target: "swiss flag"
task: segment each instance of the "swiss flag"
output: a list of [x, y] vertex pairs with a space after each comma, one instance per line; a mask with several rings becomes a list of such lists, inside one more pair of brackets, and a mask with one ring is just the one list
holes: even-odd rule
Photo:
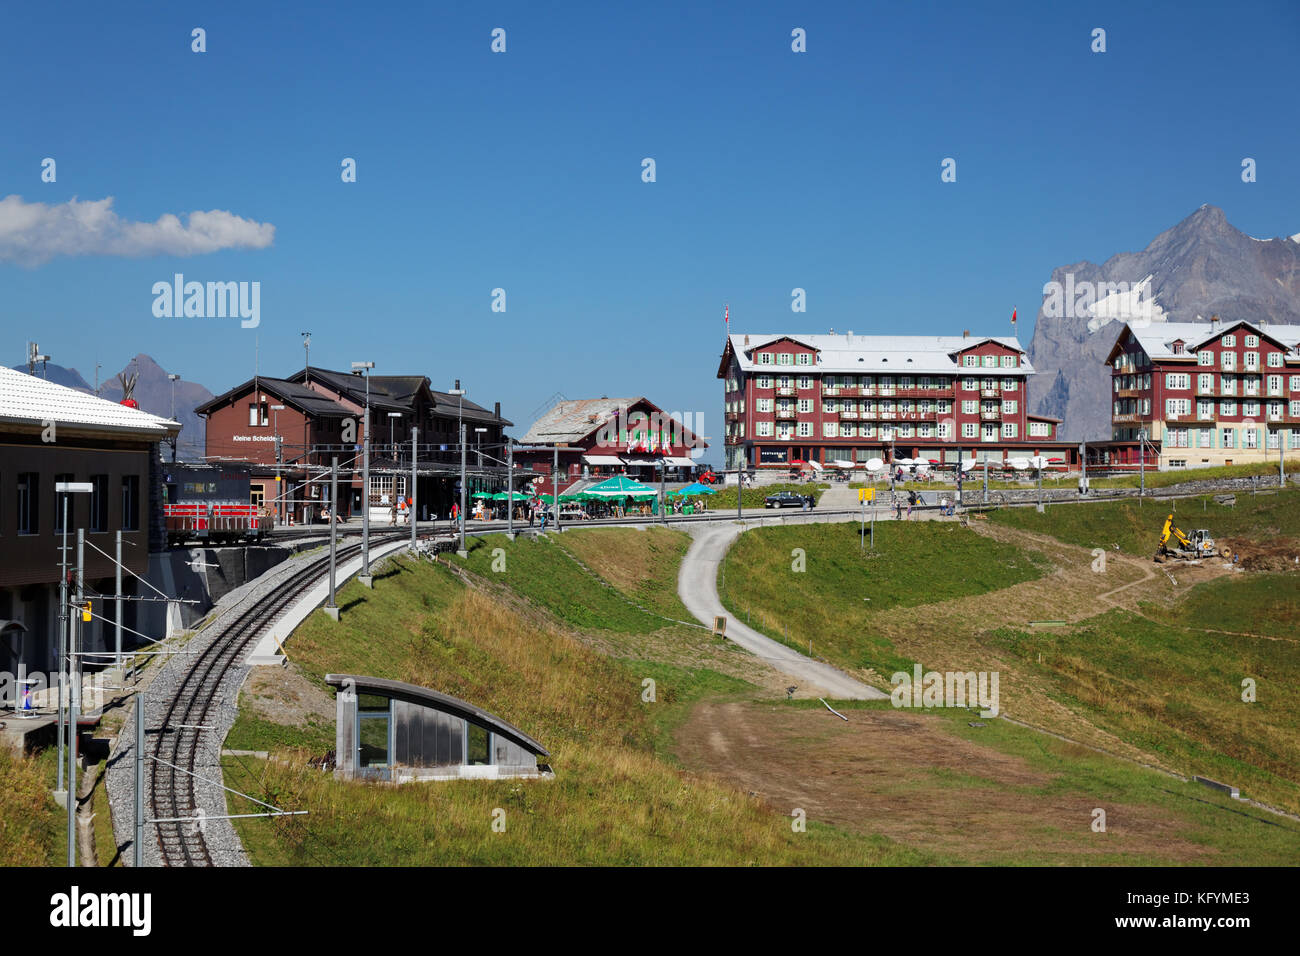
[[1017, 310], [1013, 307], [1013, 313], [1011, 319], [1011, 323], [1014, 325], [1017, 321]]

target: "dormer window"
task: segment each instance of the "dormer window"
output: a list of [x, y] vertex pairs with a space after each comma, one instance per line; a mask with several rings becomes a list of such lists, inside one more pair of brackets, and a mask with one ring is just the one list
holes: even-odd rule
[[1183, 340], [1175, 340], [1172, 344], [1172, 350], [1173, 354], [1184, 354], [1184, 346], [1185, 344]]

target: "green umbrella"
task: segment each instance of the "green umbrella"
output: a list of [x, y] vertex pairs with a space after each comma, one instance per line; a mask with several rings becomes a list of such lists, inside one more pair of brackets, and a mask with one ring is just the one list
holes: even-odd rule
[[483, 491], [473, 493], [470, 497], [474, 499], [489, 498], [493, 497], [491, 494]]
[[603, 499], [626, 497], [632, 495], [656, 495], [655, 489], [627, 476], [617, 476], [587, 488], [584, 493]]
[[502, 501], [509, 500], [519, 501], [520, 500], [527, 500], [528, 496], [520, 492], [516, 491], [510, 494], [503, 491], [490, 496], [492, 500]]

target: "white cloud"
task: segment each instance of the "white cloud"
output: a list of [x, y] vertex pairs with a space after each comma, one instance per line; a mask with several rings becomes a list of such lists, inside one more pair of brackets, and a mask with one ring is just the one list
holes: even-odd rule
[[113, 197], [83, 202], [73, 198], [62, 204], [26, 203], [20, 196], [12, 195], [0, 200], [0, 260], [35, 267], [59, 256], [102, 255], [131, 257], [157, 255], [189, 256], [236, 248], [264, 249], [273, 243], [275, 227], [219, 210], [190, 212], [185, 221], [169, 212], [154, 222], [125, 221], [112, 210]]

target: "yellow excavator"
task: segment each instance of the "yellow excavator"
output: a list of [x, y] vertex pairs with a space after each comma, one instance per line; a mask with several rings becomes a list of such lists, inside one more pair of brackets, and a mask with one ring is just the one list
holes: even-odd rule
[[1158, 564], [1169, 558], [1184, 560], [1194, 560], [1216, 556], [1217, 552], [1214, 540], [1206, 529], [1198, 529], [1191, 532], [1190, 536], [1185, 534], [1173, 524], [1173, 514], [1169, 514], [1164, 522], [1154, 560]]

